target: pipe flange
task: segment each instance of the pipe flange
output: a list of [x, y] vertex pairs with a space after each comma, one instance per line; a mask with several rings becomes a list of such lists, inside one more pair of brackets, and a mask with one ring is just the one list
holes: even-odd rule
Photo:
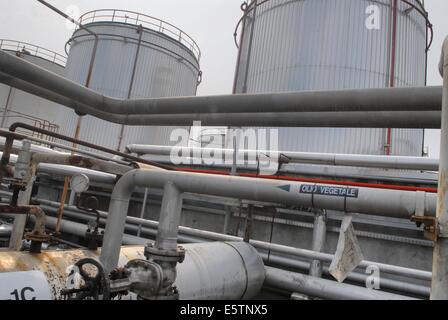
[[41, 242], [41, 243], [45, 242], [50, 241], [51, 237], [50, 235], [46, 234], [39, 234], [32, 232], [25, 234], [25, 239], [29, 241]]
[[131, 291], [135, 293], [142, 298], [147, 300], [154, 296], [158, 295], [163, 286], [164, 271], [160, 265], [156, 263], [145, 260], [137, 259], [128, 262], [124, 269], [126, 273], [131, 284], [130, 287]]
[[179, 245], [176, 250], [167, 250], [156, 248], [151, 244], [150, 244], [145, 247], [144, 253], [145, 257], [149, 260], [168, 262], [176, 262], [181, 263], [184, 261], [185, 255], [185, 249]]

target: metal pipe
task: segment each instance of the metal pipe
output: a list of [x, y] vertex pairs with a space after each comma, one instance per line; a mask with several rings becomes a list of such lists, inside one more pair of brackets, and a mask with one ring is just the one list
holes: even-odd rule
[[435, 244], [433, 258], [433, 273], [431, 295], [431, 299], [436, 300], [448, 300], [448, 196], [447, 190], [448, 186], [448, 36], [444, 41], [440, 65], [442, 66], [442, 70], [441, 74], [443, 78], [444, 88], [443, 94], [441, 146], [440, 159], [438, 202], [436, 222], [436, 226], [438, 238]]
[[14, 133], [18, 128], [22, 128], [34, 132], [36, 132], [59, 139], [65, 141], [80, 145], [100, 151], [106, 153], [115, 155], [127, 160], [136, 162], [151, 166], [158, 167], [162, 169], [170, 170], [173, 168], [166, 166], [160, 165], [156, 163], [149, 161], [120, 152], [97, 145], [84, 141], [76, 139], [66, 136], [50, 131], [37, 127], [36, 127], [23, 123], [18, 122], [11, 125], [8, 131], [0, 131], [0, 135], [8, 137], [5, 143], [4, 152], [1, 162], [2, 166], [4, 162], [6, 162], [13, 144], [14, 139], [27, 139], [27, 136]]
[[[82, 154], [97, 159], [104, 160], [126, 165], [130, 162], [123, 161], [116, 158], [104, 156], [90, 151], [72, 148], [68, 146], [54, 142], [25, 135], [15, 134], [15, 139], [24, 139], [32, 141], [38, 143], [48, 145], [65, 150], [76, 152], [78, 154]], [[34, 145], [34, 143], [31, 147], [31, 151], [34, 152], [48, 153], [57, 154], [62, 154], [69, 155], [69, 153], [62, 152], [49, 148], [43, 147], [40, 145]], [[6, 145], [6, 141], [4, 141], [4, 138], [0, 136], [0, 146], [2, 148]], [[13, 148], [21, 149], [21, 145], [17, 144], [14, 140]], [[0, 130], [0, 135], [4, 133], [9, 132], [7, 131]]]
[[81, 29], [84, 30], [91, 35], [94, 36], [95, 40], [94, 46], [93, 48], [88, 71], [87, 78], [85, 82], [85, 86], [88, 88], [90, 86], [91, 76], [93, 72], [93, 68], [95, 63], [98, 45], [99, 40], [99, 36], [94, 32], [62, 11], [47, 2], [43, 0], [36, 0], [39, 2], [52, 10], [71, 22], [77, 26]]
[[[132, 92], [134, 84], [136, 72], [137, 70], [137, 65], [139, 57], [143, 34], [143, 27], [144, 26], [140, 25], [137, 28], [137, 32], [139, 35], [138, 43], [134, 61], [129, 88], [128, 91], [127, 99], [130, 99], [132, 96]], [[119, 137], [118, 142], [117, 151], [120, 151], [124, 134], [125, 127], [123, 124], [120, 129]]]
[[[432, 194], [423, 194], [423, 198], [418, 193], [390, 190], [386, 191], [375, 189], [359, 188], [357, 192], [357, 198], [318, 195], [299, 192], [308, 188], [305, 184], [292, 182], [286, 185], [277, 181], [258, 179], [255, 183], [254, 179], [239, 177], [228, 177], [165, 171], [135, 170], [127, 173], [117, 183], [112, 194], [101, 259], [107, 269], [111, 270], [116, 266], [131, 195], [136, 187], [163, 187], [167, 181], [174, 183], [181, 192], [195, 193], [250, 200], [295, 205], [348, 212], [365, 213], [377, 215], [388, 215], [392, 214], [396, 217], [403, 217], [408, 218], [421, 208], [425, 208], [424, 215], [435, 215], [436, 196]], [[309, 250], [311, 259], [316, 259], [315, 256], [332, 261], [333, 256], [322, 253], [317, 254]], [[315, 187], [327, 187], [323, 185], [315, 185]], [[422, 275], [427, 278], [427, 272]], [[422, 199], [421, 203], [416, 199]]]
[[179, 227], [182, 209], [182, 197], [180, 191], [172, 181], [167, 181], [164, 186], [164, 191], [161, 209], [157, 236], [155, 245], [158, 249], [167, 250], [177, 250], [177, 245], [178, 229]]
[[[313, 260], [317, 259], [323, 262], [331, 262], [334, 257], [332, 254], [322, 253], [304, 249], [290, 247], [256, 240], [250, 240], [250, 244], [259, 250], [260, 254], [264, 250], [295, 257], [303, 259]], [[360, 265], [361, 269], [373, 265], [378, 266], [381, 272], [400, 276], [404, 276], [429, 281], [431, 280], [431, 272], [379, 263], [370, 261], [363, 261]], [[239, 237], [186, 227], [180, 226], [179, 231], [183, 237], [188, 236], [194, 237], [198, 239], [206, 239], [212, 241], [242, 241], [243, 239]], [[141, 225], [148, 228], [157, 229], [160, 224], [156, 221], [146, 220], [128, 216], [125, 220], [129, 229], [135, 231], [129, 224]], [[86, 214], [75, 207], [66, 206], [67, 209], [74, 213], [76, 218], [82, 218], [83, 214], [86, 218]], [[58, 203], [47, 200], [39, 199], [39, 203], [49, 206], [47, 210], [50, 210], [50, 207], [57, 207]], [[99, 211], [100, 216], [104, 219], [109, 217], [108, 212]], [[129, 242], [125, 239], [123, 243], [134, 244]], [[305, 269], [309, 270], [309, 263]], [[187, 241], [191, 241], [190, 237]]]
[[[312, 244], [312, 250], [318, 252], [323, 252], [325, 247], [327, 227], [326, 225], [327, 221], [326, 210], [315, 210], [315, 216], [313, 233]], [[321, 278], [322, 276], [323, 269], [321, 261], [317, 260], [313, 260], [310, 265], [309, 274], [314, 277]]]
[[[16, 204], [21, 206], [29, 205], [31, 198], [35, 177], [35, 173], [36, 167], [31, 162], [31, 143], [28, 141], [24, 141], [22, 149], [17, 159], [14, 172], [14, 178], [22, 181], [25, 185], [25, 189], [19, 192], [17, 202], [17, 204], [12, 199], [11, 204], [16, 205]], [[24, 233], [26, 222], [26, 216], [21, 215], [14, 218], [13, 230], [10, 239], [9, 248], [13, 250], [20, 250]]]
[[[406, 282], [398, 281], [381, 277], [381, 288], [404, 292], [425, 297], [429, 297], [429, 293], [430, 289], [427, 287]], [[270, 265], [280, 267], [308, 271], [310, 266], [310, 262], [301, 261], [292, 258], [279, 256], [272, 253], [269, 255], [259, 251], [258, 254], [262, 257], [264, 262]], [[65, 233], [76, 235], [80, 237], [85, 237], [85, 225], [66, 220], [63, 221], [67, 223], [62, 229]], [[66, 216], [87, 221], [91, 220], [91, 216], [80, 212], [74, 207], [66, 206]], [[183, 243], [198, 243], [206, 241], [214, 241], [210, 238], [205, 238], [185, 236], [181, 227], [180, 227], [179, 241]], [[141, 245], [148, 244], [149, 240], [125, 234], [123, 240], [123, 245]], [[157, 233], [157, 226], [158, 222], [143, 220], [149, 223], [147, 227], [142, 230], [145, 235], [155, 237]], [[352, 272], [348, 275], [347, 280], [357, 282], [364, 285], [368, 276], [364, 274]], [[127, 224], [125, 229], [134, 233], [138, 228], [130, 224]], [[105, 223], [104, 217], [107, 217], [107, 213], [100, 212], [102, 216], [101, 223]], [[327, 266], [322, 269], [326, 275], [329, 275]], [[56, 208], [48, 207], [46, 210], [55, 212]], [[128, 217], [126, 222], [133, 223], [127, 220], [132, 217]], [[49, 219], [55, 219], [50, 216]]]
[[58, 165], [73, 166], [90, 169], [101, 172], [109, 173], [117, 175], [122, 175], [134, 169], [133, 167], [119, 164], [102, 160], [89, 158], [81, 156], [75, 156], [59, 154], [38, 153], [34, 153], [31, 158], [32, 163], [37, 164], [45, 163], [49, 164]]
[[[115, 174], [111, 174], [84, 168], [81, 167], [64, 165], [48, 163], [38, 163], [36, 172], [40, 173], [44, 173], [53, 175], [68, 176], [72, 176], [78, 174], [84, 174], [88, 176], [92, 180], [96, 182], [108, 184], [115, 184], [117, 177]], [[11, 155], [10, 160], [11, 163], [15, 163], [17, 160], [17, 155]], [[0, 157], [4, 154], [0, 151]]]
[[6, 101], [0, 126], [2, 128], [4, 127], [7, 116], [9, 110], [8, 109], [10, 105], [12, 99], [13, 91], [15, 91], [15, 88], [11, 87], [10, 86]]
[[[145, 188], [144, 198], [143, 199], [142, 206], [140, 214], [140, 219], [143, 219], [146, 210], [147, 202], [148, 198], [149, 188]], [[139, 237], [141, 234], [142, 225], [139, 225], [139, 230], [138, 228], [137, 236]]]
[[[439, 164], [438, 159], [425, 158], [421, 157], [386, 156], [346, 154], [300, 152], [269, 150], [240, 150], [237, 154], [237, 160], [248, 159], [252, 162], [265, 155], [281, 155], [286, 159], [288, 163], [301, 163], [325, 165], [338, 166], [346, 166], [376, 168], [382, 168], [402, 170], [438, 171]], [[127, 153], [135, 153], [139, 155], [160, 155], [169, 156], [174, 153], [180, 153], [186, 158], [192, 158], [196, 155], [211, 154], [217, 155], [221, 154], [224, 161], [230, 159], [234, 154], [234, 150], [230, 149], [177, 147], [169, 146], [147, 145], [131, 144], [126, 147]]]
[[202, 97], [160, 98], [132, 100], [123, 100], [107, 97], [37, 66], [13, 56], [0, 50], [0, 71], [9, 75], [66, 98], [73, 100], [91, 108], [91, 111], [98, 110], [107, 114], [126, 115], [147, 115], [187, 113], [185, 114], [230, 113], [309, 112], [332, 112], [401, 111], [440, 111], [442, 87], [400, 88], [343, 90], [329, 91], [316, 91], [288, 93]]
[[414, 298], [378, 291], [345, 284], [323, 279], [316, 278], [297, 273], [290, 272], [270, 267], [265, 267], [266, 271], [266, 276], [265, 285], [291, 292], [297, 292], [311, 296], [325, 299], [356, 300], [414, 300]]

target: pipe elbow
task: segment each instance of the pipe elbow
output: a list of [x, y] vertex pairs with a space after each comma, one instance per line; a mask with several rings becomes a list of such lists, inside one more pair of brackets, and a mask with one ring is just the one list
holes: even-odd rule
[[141, 170], [136, 169], [128, 172], [121, 177], [116, 184], [111, 197], [112, 200], [123, 201], [128, 201], [130, 197], [136, 186], [137, 173]]

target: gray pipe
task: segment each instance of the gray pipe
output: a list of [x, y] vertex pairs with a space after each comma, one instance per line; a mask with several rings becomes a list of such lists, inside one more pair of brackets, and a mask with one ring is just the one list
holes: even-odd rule
[[[113, 268], [117, 265], [122, 237], [131, 195], [136, 187], [149, 187], [162, 188], [167, 181], [174, 183], [181, 192], [185, 192], [220, 196], [225, 197], [276, 203], [350, 212], [365, 213], [377, 215], [389, 215], [393, 213], [395, 217], [408, 218], [420, 208], [424, 208], [424, 215], [435, 215], [436, 196], [432, 194], [424, 194], [406, 191], [384, 190], [364, 188], [358, 188], [358, 198], [326, 196], [300, 193], [302, 186], [306, 184], [296, 182], [287, 184], [277, 181], [259, 179], [236, 177], [215, 176], [177, 172], [141, 170], [135, 170], [127, 173], [117, 183], [113, 191], [111, 199], [101, 259], [107, 268]], [[334, 256], [322, 253], [316, 254], [319, 258], [315, 258], [315, 252], [309, 251], [311, 259], [331, 261]], [[428, 277], [428, 273], [424, 272], [418, 276]], [[286, 251], [295, 251], [292, 247]]]
[[[381, 277], [381, 288], [385, 288], [397, 291], [401, 291], [426, 297], [429, 297], [429, 288], [424, 286], [388, 279]], [[272, 253], [268, 256], [266, 253], [258, 252], [266, 263], [270, 263], [278, 266], [308, 271], [311, 263], [286, 257], [282, 257]], [[154, 237], [157, 235], [158, 222], [148, 220], [144, 220], [131, 217], [127, 217], [127, 223], [133, 223], [148, 226], [142, 230], [144, 234]], [[67, 233], [79, 236], [84, 238], [86, 226], [72, 221], [63, 220], [62, 230]], [[199, 243], [206, 240], [211, 241], [218, 241], [214, 238], [220, 234], [211, 233], [215, 237], [206, 237], [202, 232], [200, 237], [192, 237], [184, 235], [185, 229], [194, 230], [190, 228], [180, 227], [179, 241], [185, 243]], [[93, 217], [78, 210], [76, 207], [66, 206], [65, 215], [78, 219], [88, 221], [93, 219]], [[125, 234], [123, 240], [123, 244], [128, 245], [142, 245], [153, 242], [149, 240]], [[367, 275], [353, 272], [348, 275], [347, 280], [353, 281], [365, 284]], [[40, 200], [38, 201], [45, 204], [44, 209], [55, 214], [59, 204], [51, 201]], [[125, 229], [134, 232], [139, 230], [138, 226], [127, 224]], [[107, 213], [100, 211], [101, 219], [101, 223], [105, 223], [105, 216], [107, 219]], [[56, 222], [56, 218], [48, 217], [55, 220], [49, 225], [54, 227]], [[329, 276], [328, 267], [324, 267], [323, 270]], [[242, 241], [237, 237], [230, 237], [235, 241]], [[221, 241], [229, 241], [224, 237]], [[256, 248], [256, 243], [251, 242]]]
[[158, 230], [156, 241], [156, 246], [158, 249], [169, 250], [173, 251], [177, 250], [177, 246], [178, 230], [180, 222], [182, 209], [182, 198], [181, 193], [174, 183], [167, 181], [164, 186], [163, 200], [162, 201]]
[[[438, 171], [438, 159], [432, 159], [420, 157], [388, 156], [364, 155], [345, 154], [323, 153], [293, 152], [288, 151], [266, 150], [240, 150], [238, 153], [238, 159], [243, 159], [247, 158], [254, 161], [259, 158], [263, 158], [263, 155], [280, 154], [287, 158], [288, 163], [305, 163], [338, 166], [348, 166], [395, 169], [402, 170], [411, 170]], [[223, 160], [230, 159], [235, 152], [231, 149], [207, 148], [174, 147], [170, 146], [144, 145], [131, 144], [126, 147], [127, 152], [142, 155], [159, 155], [168, 156], [175, 152], [181, 154], [185, 157], [194, 157], [194, 155], [211, 154], [222, 154]]]
[[350, 300], [414, 300], [414, 298], [358, 287], [323, 279], [316, 278], [296, 273], [286, 271], [269, 267], [265, 267], [266, 271], [266, 276], [265, 285], [276, 288], [292, 292], [296, 292], [308, 295], [313, 297], [317, 297], [325, 299]]
[[[315, 209], [315, 216], [313, 233], [312, 244], [312, 250], [318, 252], [323, 252], [325, 247], [327, 227], [327, 214], [325, 210], [319, 210]], [[322, 277], [323, 268], [322, 267], [322, 262], [318, 260], [312, 260], [309, 271], [309, 275], [314, 277], [318, 277], [318, 278]]]
[[[0, 50], [0, 72], [10, 77], [0, 77], [1, 82], [14, 86], [12, 77], [26, 82], [31, 85], [29, 91], [46, 98], [56, 99], [61, 103], [82, 113], [90, 114], [112, 122], [133, 125], [190, 125], [194, 121], [201, 121], [207, 125], [248, 125], [248, 119], [250, 119], [253, 126], [342, 126], [401, 127], [437, 127], [440, 117], [441, 87], [422, 88], [378, 89], [309, 92], [251, 95], [241, 95], [206, 97], [197, 97], [167, 98], [136, 100], [121, 100], [107, 97], [5, 52]], [[261, 113], [254, 118], [247, 117], [252, 113]], [[272, 117], [280, 112], [284, 112], [281, 117]], [[421, 117], [413, 120], [409, 115]], [[229, 113], [226, 117], [220, 113]]]

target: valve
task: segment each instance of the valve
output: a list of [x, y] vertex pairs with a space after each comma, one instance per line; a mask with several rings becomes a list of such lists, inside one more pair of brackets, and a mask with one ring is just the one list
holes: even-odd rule
[[100, 215], [97, 209], [99, 205], [99, 202], [97, 198], [93, 196], [90, 196], [83, 201], [86, 205], [84, 208], [84, 203], [82, 205], [80, 204], [77, 205], [77, 208], [86, 212], [95, 214], [97, 220], [89, 222], [87, 230], [85, 234], [85, 238], [88, 244], [88, 249], [95, 251], [99, 248], [98, 247], [102, 245], [104, 235], [104, 231], [99, 232]]
[[[63, 289], [60, 294], [68, 300], [110, 300], [111, 297], [110, 292], [110, 284], [108, 275], [106, 275], [103, 265], [98, 261], [92, 258], [85, 258], [78, 261], [74, 266], [75, 272], [78, 271], [84, 284], [79, 287], [81, 288]], [[97, 271], [93, 273], [91, 269], [89, 273], [83, 268], [87, 265], [94, 266]]]

